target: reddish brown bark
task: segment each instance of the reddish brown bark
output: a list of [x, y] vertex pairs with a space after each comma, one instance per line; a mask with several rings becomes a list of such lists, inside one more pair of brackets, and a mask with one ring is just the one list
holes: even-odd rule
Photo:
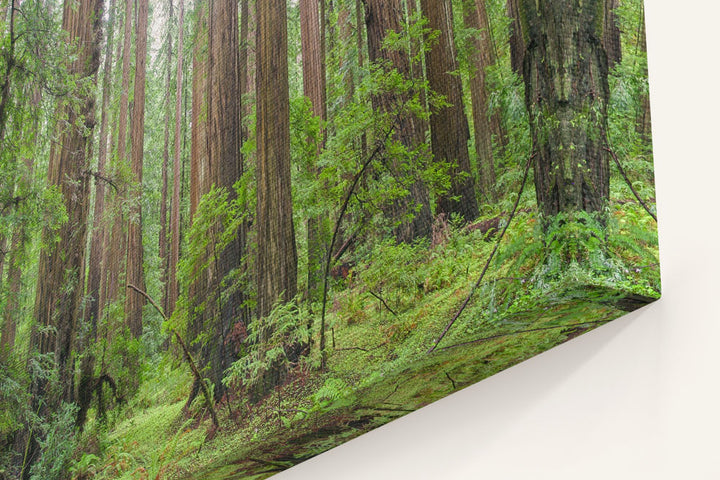
[[[142, 195], [145, 111], [145, 88], [147, 44], [148, 0], [137, 0], [138, 9], [136, 31], [136, 53], [131, 140], [131, 167], [134, 184], [128, 227], [128, 233], [126, 275], [126, 283], [135, 285], [144, 290], [142, 227], [142, 210], [141, 205]], [[134, 292], [127, 292], [125, 303], [126, 324], [134, 338], [140, 337], [143, 333], [142, 310], [145, 300], [142, 296]]]
[[[81, 370], [78, 388], [78, 411], [76, 423], [82, 430], [93, 393], [95, 358], [92, 347], [97, 340], [98, 321], [101, 317], [104, 306], [101, 302], [101, 290], [102, 276], [104, 269], [104, 257], [103, 252], [105, 237], [105, 212], [106, 186], [104, 181], [96, 177], [95, 184], [95, 200], [90, 252], [87, 264], [88, 275], [84, 321], [89, 330], [88, 335], [84, 338], [85, 342], [82, 346], [85, 350], [81, 363]], [[109, 7], [109, 18], [105, 54], [104, 71], [102, 87], [102, 110], [99, 137], [98, 166], [98, 173], [104, 175], [106, 171], [110, 93], [113, 59], [114, 13], [115, 1], [111, 0]]]
[[[371, 62], [386, 61], [394, 69], [406, 78], [412, 78], [412, 74], [409, 55], [405, 50], [383, 48], [383, 42], [389, 31], [401, 32], [404, 14], [400, 0], [366, 0], [366, 22], [369, 58]], [[432, 223], [429, 196], [425, 185], [419, 181], [410, 182], [408, 197], [397, 200], [391, 209], [390, 216], [401, 223], [394, 232], [398, 241], [408, 242], [429, 235]], [[403, 112], [396, 121], [395, 130], [395, 139], [404, 145], [409, 151], [416, 150], [423, 143], [425, 136], [423, 129], [424, 123], [417, 117], [407, 112]], [[387, 113], [395, 112], [409, 100], [410, 93], [401, 93], [389, 92], [374, 96], [373, 105], [376, 110]], [[402, 220], [416, 204], [419, 208], [411, 221]], [[394, 162], [393, 169], [399, 170], [398, 162]]]
[[[324, 22], [321, 16], [319, 0], [300, 0], [300, 11], [303, 81], [304, 94], [310, 101], [312, 105], [312, 113], [324, 122], [327, 117], [326, 86], [326, 79], [323, 37]], [[315, 301], [319, 299], [322, 276], [322, 261], [326, 253], [321, 232], [321, 218], [308, 218], [307, 223], [308, 259], [308, 284], [307, 288], [309, 300]], [[317, 144], [315, 164], [324, 146], [324, 139]], [[323, 131], [322, 138], [326, 135]]]
[[[62, 392], [59, 398], [45, 398], [46, 408], [58, 404], [60, 399], [70, 402], [74, 400], [72, 352], [75, 344], [77, 323], [80, 316], [83, 295], [86, 225], [89, 207], [88, 151], [95, 122], [95, 101], [92, 95], [84, 96], [78, 91], [80, 101], [76, 104], [63, 104], [57, 108], [59, 142], [51, 148], [48, 182], [57, 186], [63, 196], [68, 220], [57, 232], [59, 241], [52, 244], [40, 255], [35, 306], [35, 326], [30, 343], [42, 354], [53, 353], [55, 363]], [[80, 46], [77, 56], [68, 67], [70, 73], [82, 78], [94, 77], [99, 67], [101, 35], [102, 4], [101, 0], [83, 0], [78, 3], [67, 1], [63, 10], [63, 27], [72, 42]], [[32, 390], [38, 403], [45, 394], [45, 380], [36, 380]], [[46, 230], [45, 238], [50, 240], [52, 233]]]
[[257, 268], [258, 314], [260, 318], [267, 316], [278, 301], [290, 301], [297, 291], [297, 257], [292, 210], [290, 163], [289, 100], [287, 50], [287, 15], [285, 0], [268, 0], [257, 4], [257, 198], [257, 235], [258, 249]]
[[170, 252], [168, 264], [168, 279], [166, 308], [165, 312], [169, 317], [174, 312], [179, 292], [179, 286], [177, 280], [177, 269], [180, 251], [180, 208], [181, 188], [182, 120], [181, 116], [184, 58], [184, 0], [179, 0], [179, 21], [178, 44], [176, 80], [174, 149], [173, 166], [173, 184], [171, 205], [170, 232]]
[[[174, 18], [174, 10], [173, 1], [169, 0], [168, 4], [169, 12], [169, 17], [167, 33], [166, 83], [164, 100], [165, 106], [165, 114], [163, 160], [161, 176], [160, 228], [158, 242], [158, 254], [160, 261], [161, 281], [164, 285], [162, 303], [164, 311], [168, 312], [168, 294], [169, 290], [168, 281], [169, 258], [168, 251], [169, 247], [168, 238], [168, 212], [169, 178], [170, 147], [172, 108], [171, 94], [172, 76], [172, 41], [171, 28]], [[183, 26], [180, 22], [178, 29], [182, 30]]]
[[452, 6], [450, 0], [421, 0], [423, 14], [428, 18], [428, 28], [440, 33], [437, 41], [426, 54], [426, 67], [428, 82], [431, 90], [444, 97], [449, 106], [434, 109], [430, 118], [432, 150], [435, 160], [450, 165], [450, 177], [451, 186], [448, 192], [438, 198], [436, 214], [458, 214], [466, 221], [473, 221], [478, 215], [478, 209], [473, 178], [470, 168], [468, 145], [470, 136], [468, 122], [464, 112], [462, 83], [459, 76], [452, 73], [458, 71], [457, 53], [454, 40]]
[[493, 134], [500, 136], [500, 119], [497, 113], [491, 114], [489, 102], [489, 90], [485, 70], [497, 62], [492, 42], [489, 22], [484, 0], [472, 0], [464, 4], [463, 14], [465, 27], [478, 31], [470, 40], [471, 52], [470, 57], [472, 69], [469, 83], [471, 96], [475, 149], [477, 157], [479, 185], [482, 200], [487, 203], [494, 203], [497, 199], [495, 188], [496, 178], [492, 138]]

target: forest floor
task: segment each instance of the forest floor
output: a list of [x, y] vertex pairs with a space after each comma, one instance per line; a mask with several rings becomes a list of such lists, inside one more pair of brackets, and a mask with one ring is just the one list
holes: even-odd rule
[[[101, 456], [86, 459], [98, 478], [149, 479], [264, 479], [540, 353], [637, 308], [659, 296], [657, 267], [630, 270], [618, 289], [604, 280], [582, 284], [558, 283], [540, 293], [531, 271], [514, 257], [501, 257], [486, 286], [477, 289], [473, 301], [433, 351], [429, 351], [466, 297], [492, 246], [492, 241], [477, 232], [466, 230], [450, 235], [441, 246], [380, 244], [348, 279], [339, 279], [328, 319], [328, 366], [324, 373], [315, 368], [298, 368], [283, 386], [254, 406], [240, 396], [227, 398], [217, 406], [221, 427], [215, 431], [200, 399], [188, 410], [183, 409], [193, 380], [186, 365], [163, 355], [145, 375], [138, 396], [116, 411], [106, 426], [90, 422], [84, 452], [95, 451]], [[529, 215], [518, 226], [526, 232], [509, 235], [509, 243], [528, 243], [532, 222]]]

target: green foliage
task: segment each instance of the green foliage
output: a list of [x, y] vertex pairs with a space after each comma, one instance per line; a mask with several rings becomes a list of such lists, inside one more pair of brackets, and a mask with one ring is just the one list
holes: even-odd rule
[[42, 453], [40, 457], [32, 466], [29, 477], [34, 480], [47, 480], [62, 479], [65, 473], [67, 472], [74, 446], [75, 420], [77, 409], [75, 405], [62, 402], [58, 411], [53, 412], [47, 424], [42, 424], [38, 432], [38, 443]]
[[345, 408], [353, 404], [356, 400], [356, 392], [355, 388], [340, 378], [328, 378], [324, 383], [311, 397], [313, 403], [312, 412], [318, 412], [341, 408]]
[[229, 367], [223, 382], [228, 386], [243, 389], [248, 389], [258, 384], [268, 372], [279, 370], [284, 371], [290, 371], [298, 366], [298, 361], [302, 362], [306, 359], [298, 359], [296, 352], [310, 342], [310, 333], [309, 326], [312, 322], [312, 318], [305, 305], [298, 305], [296, 301], [284, 303], [279, 303], [266, 318], [254, 319], [249, 325], [247, 338], [244, 342], [246, 353]]

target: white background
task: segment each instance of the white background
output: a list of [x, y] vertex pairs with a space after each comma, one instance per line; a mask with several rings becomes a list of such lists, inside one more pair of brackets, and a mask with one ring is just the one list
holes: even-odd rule
[[720, 214], [720, 103], [717, 88], [720, 83], [718, 24], [720, 5], [715, 0], [646, 0], [646, 8], [664, 298], [656, 303], [580, 337], [274, 477], [279, 480], [430, 479], [614, 479], [720, 479], [720, 248]]

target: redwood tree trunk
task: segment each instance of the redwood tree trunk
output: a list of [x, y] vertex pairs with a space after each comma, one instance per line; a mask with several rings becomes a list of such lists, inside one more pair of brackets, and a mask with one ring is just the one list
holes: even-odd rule
[[[236, 197], [234, 185], [241, 175], [243, 168], [241, 161], [240, 96], [238, 5], [236, 0], [211, 0], [209, 32], [210, 77], [210, 95], [208, 124], [209, 128], [209, 158], [212, 183], [217, 187], [225, 189], [229, 194], [229, 201]], [[243, 296], [238, 288], [231, 289], [232, 293], [226, 294], [224, 284], [226, 277], [235, 269], [239, 268], [243, 254], [246, 233], [242, 225], [224, 249], [214, 252], [215, 274], [211, 280], [215, 307], [209, 310], [206, 325], [215, 335], [208, 345], [206, 359], [211, 367], [211, 379], [215, 385], [215, 397], [219, 400], [224, 392], [222, 380], [225, 371], [233, 361], [232, 346], [226, 341], [235, 322], [247, 320], [242, 317]], [[214, 233], [219, 237], [226, 227], [217, 223]]]
[[[324, 122], [327, 118], [325, 67], [323, 37], [324, 23], [320, 17], [320, 0], [300, 0], [300, 14], [304, 95], [311, 101], [313, 114], [318, 117]], [[311, 301], [319, 300], [321, 282], [323, 273], [322, 262], [326, 254], [321, 229], [322, 219], [316, 217], [307, 219], [308, 263], [308, 296]], [[324, 146], [325, 132], [317, 146], [315, 164]]]
[[434, 110], [430, 118], [432, 150], [436, 162], [446, 162], [454, 166], [450, 168], [451, 182], [450, 190], [437, 200], [437, 213], [458, 214], [467, 222], [474, 220], [479, 214], [472, 173], [470, 167], [468, 144], [470, 136], [468, 122], [464, 111], [462, 82], [460, 77], [454, 74], [458, 69], [457, 53], [454, 40], [452, 4], [450, 0], [421, 0], [422, 13], [427, 17], [429, 28], [440, 33], [437, 41], [426, 54], [426, 67], [429, 86], [434, 92], [443, 96], [450, 105]]
[[[127, 196], [126, 187], [122, 184], [121, 191], [115, 193], [115, 211], [108, 245], [106, 266], [107, 272], [107, 285], [105, 298], [107, 302], [113, 302], [120, 299], [124, 292], [124, 285], [121, 290], [120, 281], [124, 274], [126, 259], [126, 248], [127, 240], [125, 218], [121, 206]], [[127, 161], [127, 136], [129, 112], [129, 99], [131, 60], [131, 47], [133, 8], [133, 0], [125, 0], [125, 6], [123, 36], [122, 75], [118, 116], [117, 139], [117, 152], [115, 170], [122, 169]]]
[[[168, 206], [169, 184], [170, 142], [170, 124], [172, 116], [171, 88], [172, 82], [172, 42], [171, 27], [174, 16], [173, 0], [169, 0], [168, 4], [169, 12], [167, 50], [167, 63], [165, 95], [164, 99], [165, 105], [164, 143], [161, 185], [160, 228], [158, 244], [161, 273], [161, 281], [164, 285], [162, 300], [163, 312], [168, 313], [169, 284], [168, 279], [169, 258], [168, 251]], [[184, 27], [179, 22], [179, 31]]]
[[[293, 299], [297, 292], [297, 255], [293, 220], [290, 160], [289, 105], [287, 13], [286, 0], [268, 0], [257, 3], [257, 210], [256, 218], [257, 230], [257, 316], [263, 322], [277, 302], [287, 302]], [[258, 393], [262, 396], [283, 380], [285, 371], [275, 368], [267, 374]]]
[[[135, 286], [144, 291], [142, 227], [142, 213], [141, 204], [142, 194], [145, 111], [145, 88], [147, 41], [148, 0], [137, 0], [138, 9], [136, 35], [136, 54], [131, 141], [131, 168], [136, 189], [130, 212], [130, 220], [128, 226], [128, 245], [126, 275], [126, 283]], [[133, 337], [138, 339], [143, 333], [142, 312], [145, 299], [133, 290], [129, 290], [126, 294], [125, 309], [126, 322]]]
[[[83, 297], [86, 226], [89, 207], [88, 152], [95, 123], [95, 96], [77, 92], [80, 102], [60, 105], [57, 110], [59, 141], [51, 148], [48, 182], [56, 186], [63, 195], [68, 220], [56, 233], [60, 241], [52, 244], [40, 255], [35, 306], [35, 325], [30, 344], [42, 354], [53, 354], [61, 391], [61, 398], [46, 398], [40, 413], [49, 411], [62, 400], [69, 402], [74, 401], [72, 356]], [[83, 0], [78, 3], [66, 1], [63, 12], [63, 29], [68, 32], [70, 41], [80, 46], [77, 56], [69, 67], [69, 72], [83, 78], [94, 77], [99, 67], [102, 14], [102, 0]], [[36, 403], [46, 395], [46, 380], [36, 379], [32, 389]], [[46, 231], [45, 238], [50, 239], [54, 233]]]
[[168, 278], [166, 315], [170, 316], [174, 311], [178, 297], [179, 289], [177, 278], [177, 266], [179, 261], [180, 247], [180, 212], [181, 166], [182, 140], [181, 135], [182, 122], [181, 113], [182, 103], [184, 51], [184, 0], [179, 0], [178, 58], [177, 62], [175, 108], [175, 133], [173, 168], [173, 184], [170, 219], [170, 252], [168, 266]]
[[[408, 79], [413, 75], [408, 51], [382, 48], [383, 42], [389, 32], [401, 32], [404, 19], [404, 11], [400, 0], [366, 0], [366, 23], [368, 43], [368, 54], [371, 62], [388, 61], [391, 67]], [[395, 232], [398, 241], [409, 242], [429, 235], [432, 225], [429, 196], [425, 185], [417, 179], [409, 185], [409, 194], [406, 198], [398, 199], [392, 207], [390, 213], [393, 219], [401, 221], [415, 205], [420, 206], [411, 221], [403, 220]], [[401, 143], [409, 150], [415, 150], [424, 142], [425, 134], [423, 129], [424, 123], [415, 116], [404, 111], [397, 120], [395, 126], [395, 139]], [[409, 100], [409, 93], [390, 93], [373, 96], [373, 105], [375, 109], [385, 113], [395, 112]], [[399, 171], [398, 161], [392, 165], [393, 170]]]
[[535, 158], [535, 183], [538, 206], [546, 217], [579, 210], [594, 212], [602, 210], [609, 196], [609, 169], [608, 156], [604, 149], [604, 137], [607, 126], [608, 80], [608, 56], [603, 46], [604, 0], [522, 0], [520, 4], [520, 16], [525, 44], [524, 73], [527, 109], [529, 113]]
[[485, 69], [495, 64], [497, 60], [492, 43], [490, 26], [484, 0], [472, 0], [464, 4], [464, 24], [466, 28], [476, 29], [478, 33], [471, 38], [471, 59], [473, 71], [471, 72], [470, 85], [473, 119], [473, 123], [481, 196], [486, 203], [494, 203], [497, 199], [495, 188], [496, 178], [492, 138], [493, 134], [500, 135], [500, 122], [499, 115], [495, 114], [491, 115]]
[[[90, 253], [87, 263], [88, 278], [84, 319], [85, 325], [89, 327], [89, 331], [85, 338], [84, 353], [81, 363], [81, 370], [78, 388], [78, 411], [76, 423], [79, 428], [83, 428], [87, 413], [93, 394], [95, 358], [92, 348], [97, 340], [97, 332], [98, 322], [101, 317], [104, 306], [101, 302], [101, 286], [104, 267], [103, 249], [104, 245], [106, 184], [101, 179], [95, 179], [95, 200]], [[109, 20], [107, 30], [103, 81], [101, 122], [99, 136], [98, 173], [105, 175], [106, 171], [111, 79], [112, 75], [114, 24], [114, 11], [115, 1], [111, 0], [109, 7]]]

